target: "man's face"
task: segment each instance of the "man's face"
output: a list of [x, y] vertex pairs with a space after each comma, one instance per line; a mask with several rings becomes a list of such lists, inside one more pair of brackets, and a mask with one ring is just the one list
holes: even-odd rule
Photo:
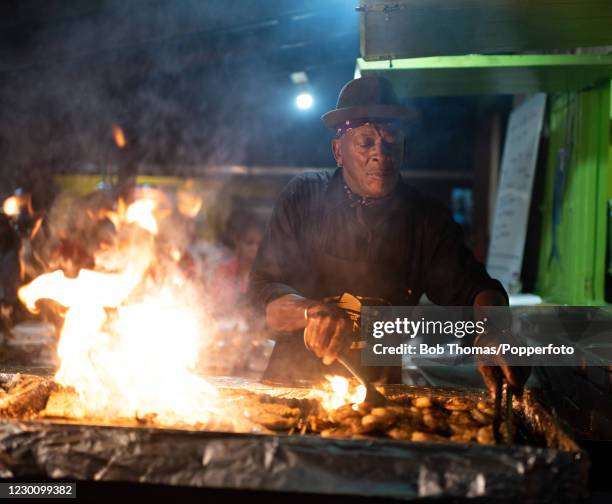
[[390, 193], [396, 185], [399, 179], [399, 172], [403, 156], [404, 135], [400, 130], [390, 125], [378, 124], [367, 124], [348, 131], [339, 139], [334, 139], [332, 145], [334, 156], [339, 166], [343, 166], [343, 174], [346, 182], [351, 190], [365, 197], [381, 197]]

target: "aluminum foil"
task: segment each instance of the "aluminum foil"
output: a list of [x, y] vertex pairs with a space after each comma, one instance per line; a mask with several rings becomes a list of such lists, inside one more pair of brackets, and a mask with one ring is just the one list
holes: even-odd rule
[[123, 481], [186, 486], [353, 495], [405, 499], [428, 497], [482, 497], [516, 501], [572, 502], [586, 496], [588, 462], [582, 453], [527, 447], [502, 447], [455, 444], [438, 444], [379, 441], [325, 439], [314, 436], [284, 436], [178, 431], [143, 428], [125, 428], [5, 421], [0, 424], [0, 478], [42, 477], [74, 480]]
[[[532, 427], [546, 440], [547, 448], [523, 446], [488, 446], [453, 443], [418, 443], [376, 439], [333, 439], [310, 435], [279, 435], [88, 425], [48, 420], [0, 420], [0, 478], [61, 478], [69, 480], [122, 481], [200, 487], [366, 496], [409, 500], [421, 498], [480, 498], [530, 502], [574, 502], [587, 494], [588, 460], [571, 439], [565, 435], [531, 395], [527, 394], [523, 406], [525, 414]], [[412, 390], [416, 388], [402, 387], [394, 391]], [[225, 386], [238, 384], [229, 380]]]

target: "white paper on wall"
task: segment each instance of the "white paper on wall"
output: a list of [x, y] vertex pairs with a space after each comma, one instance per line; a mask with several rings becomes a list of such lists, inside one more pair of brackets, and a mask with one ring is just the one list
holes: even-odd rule
[[524, 102], [511, 113], [507, 130], [501, 166], [501, 174], [497, 197], [487, 261], [487, 269], [490, 275], [500, 281], [508, 291], [513, 293], [520, 291], [520, 278], [527, 228], [528, 216], [539, 143], [543, 123], [546, 99], [546, 94], [541, 93], [533, 96]]

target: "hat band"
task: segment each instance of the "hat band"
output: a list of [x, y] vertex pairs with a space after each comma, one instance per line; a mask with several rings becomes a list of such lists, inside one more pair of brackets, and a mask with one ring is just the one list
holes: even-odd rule
[[377, 120], [376, 118], [361, 118], [359, 119], [345, 120], [344, 122], [335, 127], [335, 138], [338, 139], [348, 132], [359, 127], [370, 124], [377, 124], [394, 125], [401, 124], [400, 121], [389, 119], [381, 119]]
[[336, 127], [336, 138], [340, 138], [346, 133], [351, 130], [365, 125], [370, 123], [372, 119], [354, 119], [352, 120], [347, 120], [342, 123]]

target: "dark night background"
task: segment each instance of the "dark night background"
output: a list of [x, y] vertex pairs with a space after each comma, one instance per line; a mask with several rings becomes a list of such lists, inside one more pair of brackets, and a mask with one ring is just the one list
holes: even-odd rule
[[[128, 156], [140, 166], [140, 173], [204, 175], [207, 166], [235, 164], [254, 166], [334, 166], [329, 147], [330, 136], [318, 118], [334, 105], [340, 87], [352, 78], [359, 51], [359, 15], [355, 10], [356, 0], [90, 0], [11, 0], [0, 3], [0, 163], [6, 192], [27, 173], [42, 169], [58, 173], [104, 173], [116, 154], [111, 134], [113, 123], [122, 126], [128, 138]], [[411, 136], [407, 169], [468, 172], [473, 164], [473, 126], [484, 105], [478, 98], [415, 99], [424, 116]], [[291, 82], [290, 73], [305, 70], [315, 102], [312, 110], [298, 111], [293, 102], [299, 89]], [[499, 103], [488, 100], [483, 108], [500, 107]]]

